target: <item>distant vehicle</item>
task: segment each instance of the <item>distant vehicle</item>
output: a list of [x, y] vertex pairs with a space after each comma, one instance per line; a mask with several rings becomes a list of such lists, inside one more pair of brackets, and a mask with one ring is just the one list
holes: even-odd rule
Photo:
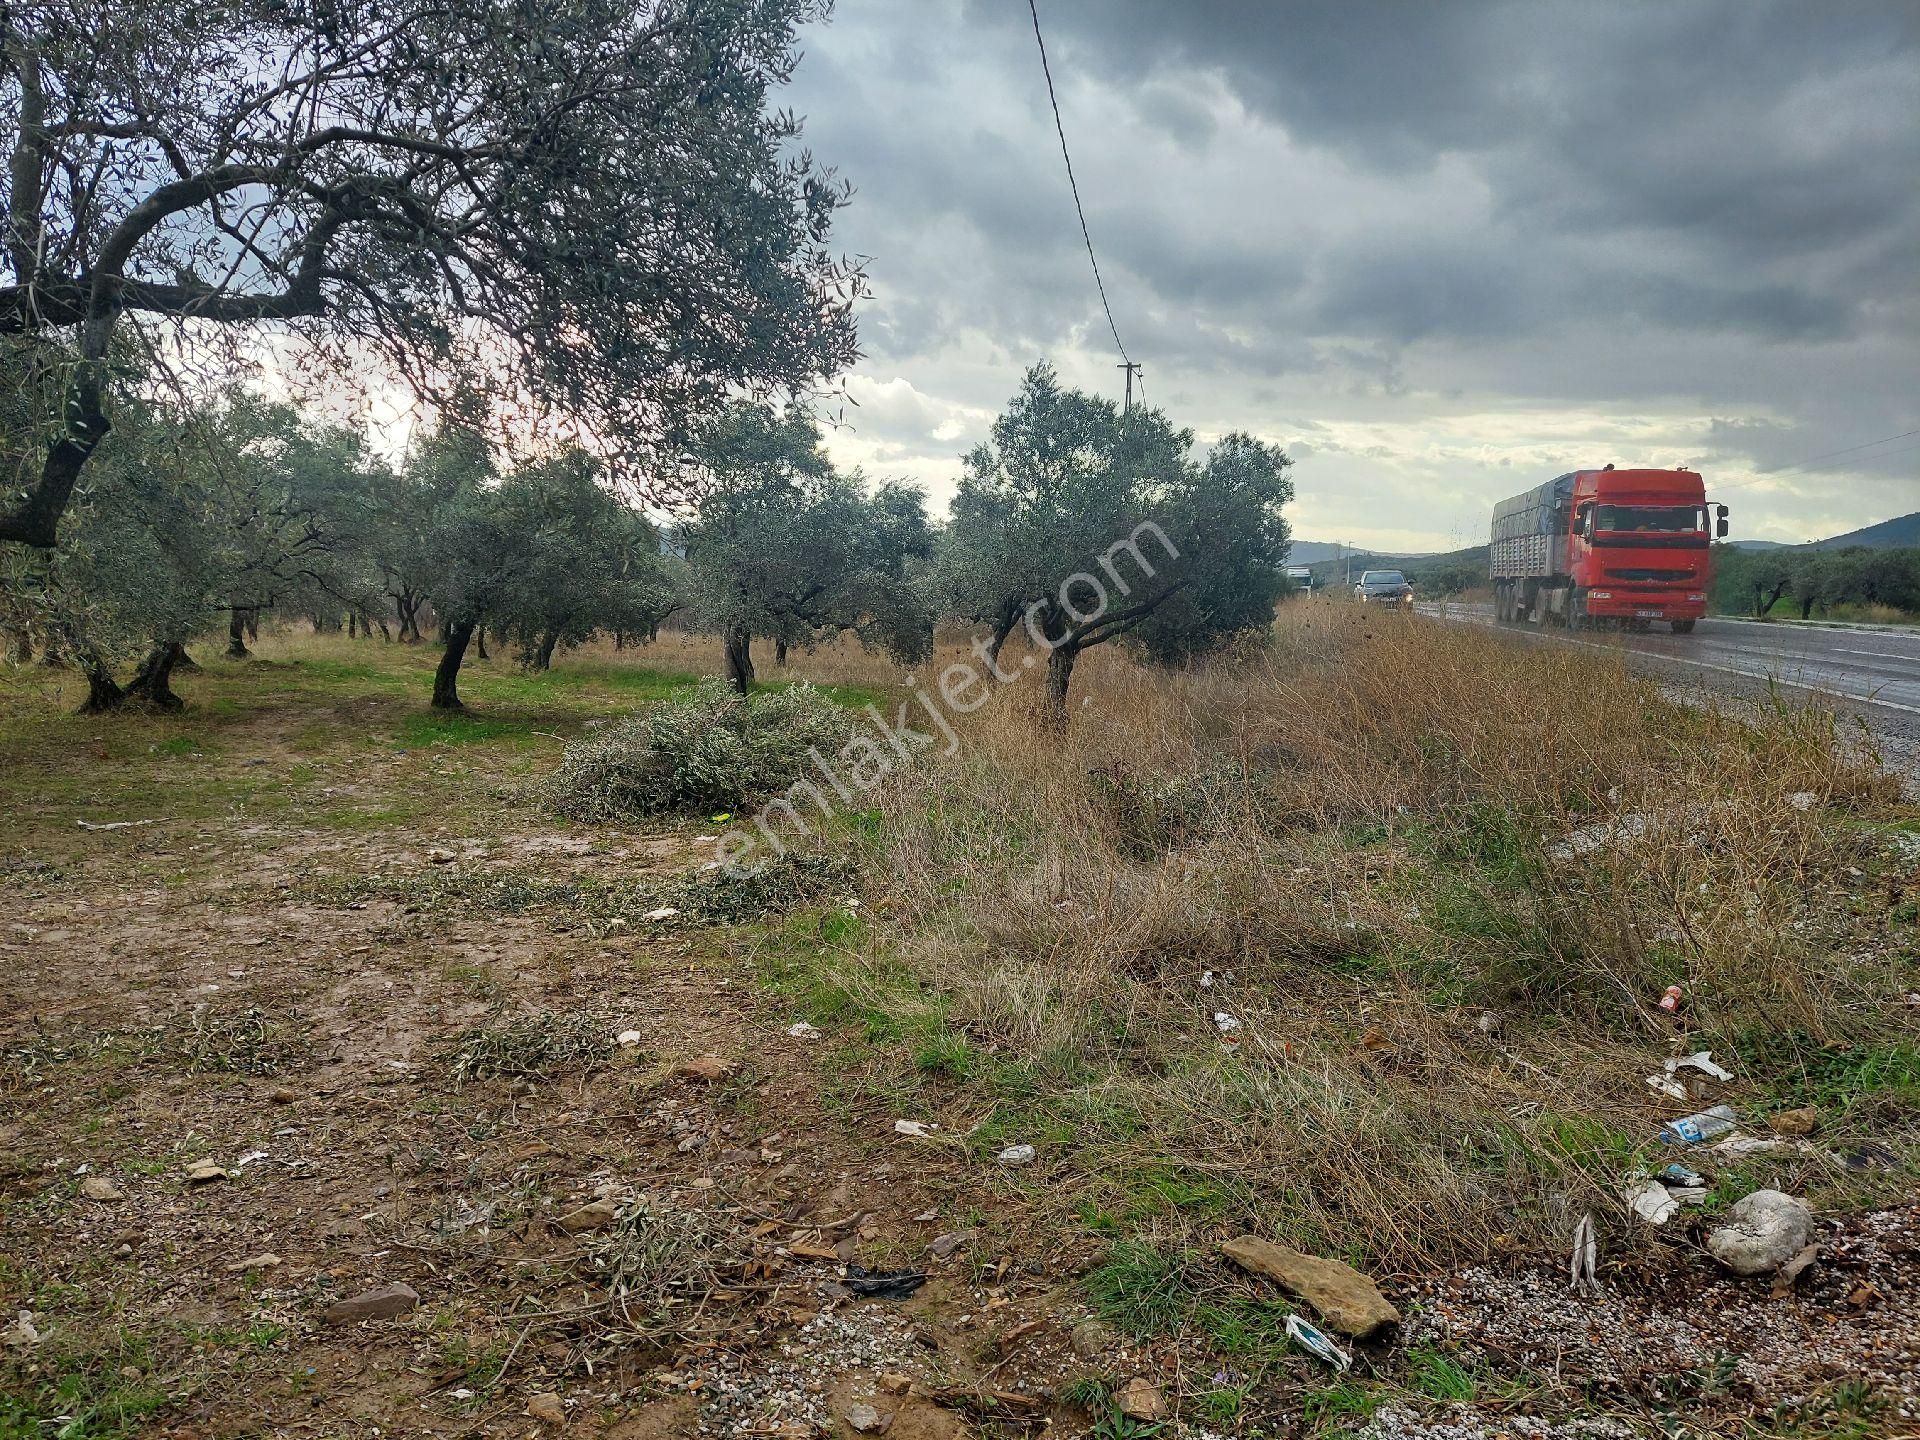
[[1413, 589], [1400, 570], [1365, 570], [1353, 587], [1354, 597], [1363, 603], [1386, 604], [1397, 607], [1412, 607]]
[[1314, 587], [1311, 569], [1306, 566], [1288, 566], [1285, 571], [1286, 578], [1293, 588], [1304, 593], [1312, 593]]
[[1727, 506], [1707, 506], [1702, 477], [1690, 469], [1617, 469], [1610, 464], [1602, 469], [1570, 472], [1495, 506], [1489, 558], [1497, 619], [1504, 623], [1563, 623], [1574, 629], [1602, 623], [1643, 631], [1664, 620], [1676, 634], [1690, 633], [1704, 612], [1711, 579], [1710, 541], [1728, 534]]

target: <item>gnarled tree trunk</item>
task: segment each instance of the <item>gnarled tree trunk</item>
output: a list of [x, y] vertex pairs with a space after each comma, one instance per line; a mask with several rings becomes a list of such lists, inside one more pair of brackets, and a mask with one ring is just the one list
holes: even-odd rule
[[231, 607], [226, 655], [231, 659], [247, 659], [251, 653], [246, 644], [245, 608], [237, 604]]
[[543, 636], [536, 655], [534, 669], [543, 672], [549, 670], [559, 637], [558, 631], [548, 631]]
[[102, 657], [97, 652], [87, 651], [80, 655], [81, 668], [87, 679], [89, 690], [87, 700], [83, 703], [80, 713], [95, 714], [116, 710], [125, 702], [125, 692], [115, 680]]
[[787, 664], [788, 652], [788, 642], [783, 639], [776, 641], [775, 650], [775, 666], [784, 668]]
[[739, 694], [745, 695], [754, 681], [755, 673], [751, 655], [751, 632], [745, 625], [733, 624], [727, 627], [724, 637], [725, 659], [725, 676], [727, 684]]
[[466, 621], [449, 625], [446, 648], [436, 669], [431, 702], [432, 708], [446, 710], [462, 710], [464, 706], [457, 693], [457, 679], [467, 649], [472, 639], [476, 626], [474, 622]]
[[139, 706], [150, 710], [170, 712], [182, 709], [183, 703], [170, 687], [171, 673], [184, 655], [184, 646], [177, 642], [162, 642], [155, 645], [142, 662], [124, 693], [122, 706]]

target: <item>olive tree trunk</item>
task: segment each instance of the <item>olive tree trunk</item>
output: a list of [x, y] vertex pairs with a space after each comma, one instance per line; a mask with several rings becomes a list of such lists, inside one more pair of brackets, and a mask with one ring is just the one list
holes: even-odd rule
[[184, 656], [184, 646], [177, 642], [159, 642], [146, 656], [125, 691], [122, 706], [136, 706], [156, 711], [171, 712], [184, 708], [183, 703], [170, 687], [171, 674]]
[[464, 708], [457, 692], [457, 681], [459, 672], [476, 627], [472, 620], [449, 624], [446, 648], [436, 669], [431, 702], [432, 708], [446, 710], [460, 710]]
[[751, 653], [751, 632], [745, 625], [733, 624], [727, 627], [724, 637], [726, 683], [738, 693], [745, 695], [756, 678]]

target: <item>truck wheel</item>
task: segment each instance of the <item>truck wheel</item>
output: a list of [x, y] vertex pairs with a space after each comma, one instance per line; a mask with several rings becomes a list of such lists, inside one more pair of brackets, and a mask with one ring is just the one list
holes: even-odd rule
[[1695, 620], [1691, 619], [1671, 621], [1671, 633], [1683, 635], [1692, 633], [1695, 628]]
[[1581, 631], [1589, 628], [1589, 621], [1584, 594], [1576, 591], [1570, 599], [1567, 615], [1567, 626], [1570, 631]]

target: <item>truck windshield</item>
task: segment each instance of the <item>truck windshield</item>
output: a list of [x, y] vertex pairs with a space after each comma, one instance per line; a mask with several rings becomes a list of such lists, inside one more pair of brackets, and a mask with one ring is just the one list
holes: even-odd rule
[[1594, 530], [1604, 532], [1674, 532], [1691, 533], [1703, 529], [1701, 513], [1697, 507], [1599, 505], [1595, 513]]
[[1402, 573], [1398, 571], [1366, 571], [1361, 578], [1362, 585], [1387, 584], [1397, 585], [1405, 583]]

